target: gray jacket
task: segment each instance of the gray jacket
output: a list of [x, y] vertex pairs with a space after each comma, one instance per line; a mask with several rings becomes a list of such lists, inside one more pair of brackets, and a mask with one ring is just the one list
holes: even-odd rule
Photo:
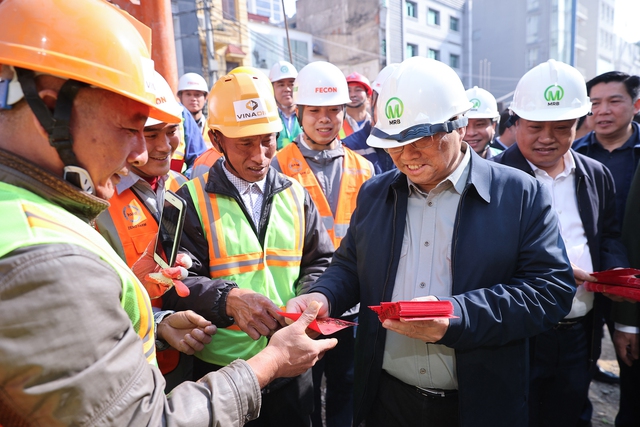
[[[0, 259], [0, 404], [0, 425], [60, 426], [64, 425], [111, 426], [239, 426], [258, 416], [261, 404], [261, 395], [257, 379], [246, 361], [237, 361], [216, 372], [209, 374], [197, 383], [187, 382], [174, 389], [168, 396], [164, 396], [164, 380], [159, 370], [148, 364], [143, 353], [142, 344], [120, 304], [121, 284], [115, 271], [92, 252], [71, 244], [48, 244], [21, 248]], [[84, 219], [93, 218], [108, 206], [106, 202], [79, 192], [69, 185], [24, 159], [0, 150], [0, 181], [27, 189], [61, 206]]]

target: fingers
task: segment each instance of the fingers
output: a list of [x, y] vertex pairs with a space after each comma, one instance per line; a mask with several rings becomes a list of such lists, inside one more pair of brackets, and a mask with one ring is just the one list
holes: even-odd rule
[[312, 301], [307, 307], [303, 313], [300, 317], [294, 324], [298, 323], [303, 325], [305, 329], [315, 320], [318, 314], [321, 304], [316, 301]]
[[176, 261], [174, 265], [183, 267], [186, 269], [191, 269], [193, 262], [189, 255], [183, 253], [179, 253], [176, 257]]

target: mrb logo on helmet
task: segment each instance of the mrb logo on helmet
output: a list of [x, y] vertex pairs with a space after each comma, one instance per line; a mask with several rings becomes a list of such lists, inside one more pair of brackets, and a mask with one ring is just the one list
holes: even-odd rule
[[481, 104], [480, 100], [476, 99], [478, 98], [474, 98], [469, 101], [473, 104], [471, 109], [472, 111], [476, 111], [480, 108]]
[[400, 99], [396, 97], [391, 97], [387, 102], [385, 106], [385, 114], [389, 121], [389, 125], [393, 125], [402, 123], [400, 119], [404, 111], [404, 107], [403, 103]]
[[233, 102], [236, 120], [238, 122], [260, 118], [266, 116], [267, 112], [260, 98], [253, 98], [255, 99], [237, 101]]
[[557, 85], [551, 85], [545, 89], [544, 94], [544, 99], [548, 102], [547, 106], [559, 106], [561, 101], [564, 96], [564, 90], [561, 86]]

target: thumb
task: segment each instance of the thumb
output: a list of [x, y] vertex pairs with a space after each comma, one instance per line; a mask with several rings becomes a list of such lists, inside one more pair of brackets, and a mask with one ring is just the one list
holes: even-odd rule
[[320, 302], [312, 301], [307, 307], [300, 317], [295, 323], [295, 325], [299, 323], [303, 325], [305, 329], [315, 320], [321, 306]]

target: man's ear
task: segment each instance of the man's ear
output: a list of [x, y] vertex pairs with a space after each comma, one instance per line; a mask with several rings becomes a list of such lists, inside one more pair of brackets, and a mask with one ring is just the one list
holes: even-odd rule
[[634, 115], [639, 113], [640, 111], [640, 96], [634, 103]]

